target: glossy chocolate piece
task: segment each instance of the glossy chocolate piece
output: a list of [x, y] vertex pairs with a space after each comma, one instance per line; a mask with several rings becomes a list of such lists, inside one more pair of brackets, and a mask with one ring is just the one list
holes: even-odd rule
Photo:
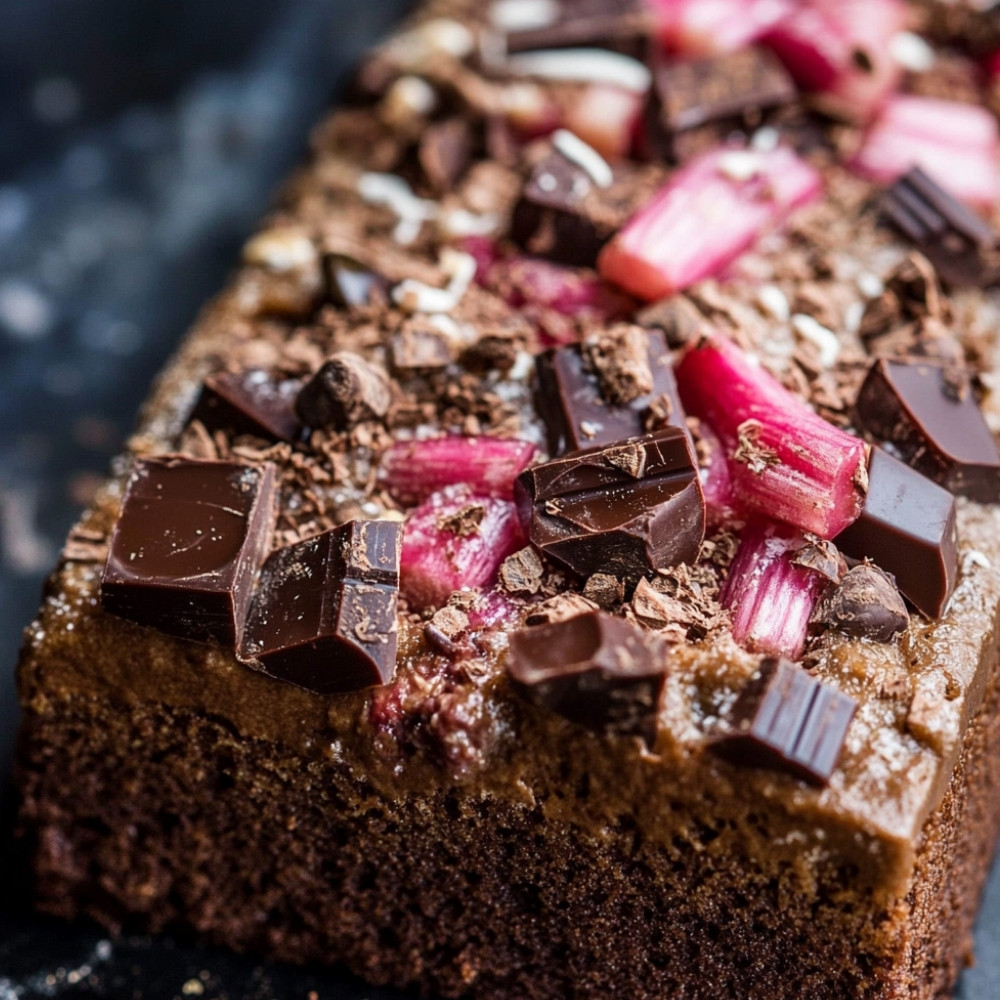
[[655, 25], [651, 9], [640, 0], [557, 0], [551, 4], [538, 4], [541, 15], [534, 24], [526, 22], [522, 25], [511, 23], [502, 32], [507, 53], [540, 50], [585, 47], [602, 47], [640, 58], [644, 55], [648, 39]]
[[385, 276], [373, 271], [365, 265], [348, 255], [339, 253], [329, 253], [324, 255], [322, 262], [327, 301], [343, 308], [363, 306], [387, 302], [390, 283]]
[[242, 372], [217, 374], [206, 378], [200, 395], [190, 416], [190, 420], [198, 420], [211, 432], [219, 430], [235, 435], [250, 434], [276, 441], [296, 442], [301, 439], [304, 429], [294, 410], [295, 399], [302, 386], [301, 381], [293, 379], [275, 380], [271, 374], [261, 369], [251, 369]]
[[533, 544], [545, 555], [583, 578], [600, 571], [633, 583], [646, 574], [697, 558], [704, 535], [705, 505], [693, 447], [685, 431], [670, 426], [655, 433], [572, 454], [529, 468], [517, 478], [515, 493], [519, 514]]
[[860, 390], [856, 404], [857, 420], [866, 431], [918, 470], [953, 493], [986, 503], [1000, 502], [1000, 453], [966, 379], [952, 368], [931, 362], [904, 361], [882, 358], [874, 363]]
[[765, 660], [740, 692], [726, 720], [726, 733], [712, 746], [716, 752], [737, 765], [765, 767], [785, 771], [816, 784], [826, 784], [837, 767], [849, 726], [858, 706], [854, 699], [810, 675], [806, 670], [784, 659], [770, 658]]
[[997, 259], [991, 252], [997, 247], [997, 235], [984, 220], [942, 188], [919, 167], [913, 167], [884, 193], [881, 205], [882, 211], [890, 222], [916, 245], [931, 262], [942, 279], [955, 286], [982, 286], [998, 277]]
[[644, 176], [630, 166], [618, 165], [612, 168], [596, 152], [597, 163], [605, 165], [592, 173], [553, 145], [548, 152], [535, 166], [514, 209], [510, 237], [531, 253], [571, 266], [594, 267], [600, 250], [653, 193]]
[[658, 58], [653, 65], [653, 85], [646, 119], [647, 139], [652, 149], [662, 156], [673, 159], [685, 159], [697, 149], [687, 149], [684, 139], [686, 133], [713, 125], [712, 136], [714, 142], [724, 138], [724, 133], [739, 128], [750, 130], [760, 125], [769, 111], [792, 104], [797, 98], [797, 91], [791, 76], [777, 58], [766, 49], [751, 47], [737, 51], [699, 59]]
[[852, 638], [863, 638], [882, 643], [890, 642], [908, 627], [909, 617], [905, 604], [893, 580], [873, 563], [863, 563], [848, 570], [839, 584], [822, 597], [811, 618], [811, 625], [819, 630], [833, 629]]
[[345, 430], [362, 421], [384, 417], [393, 398], [386, 373], [358, 355], [345, 351], [332, 356], [302, 388], [295, 400], [295, 413], [308, 428], [330, 427], [335, 430]]
[[102, 605], [106, 611], [175, 636], [201, 641], [214, 640], [232, 649], [239, 642], [250, 601], [253, 579], [268, 550], [275, 517], [275, 468], [272, 464], [251, 465], [174, 457], [139, 459], [130, 477], [112, 536], [101, 587]]
[[397, 605], [401, 525], [386, 521], [355, 521], [275, 551], [264, 565], [247, 623], [240, 657], [258, 662], [267, 674], [321, 694], [352, 691], [388, 682], [394, 674], [397, 648]]
[[539, 356], [536, 361], [538, 382], [537, 405], [546, 427], [549, 451], [552, 455], [604, 445], [643, 434], [653, 423], [684, 427], [684, 412], [678, 395], [671, 359], [662, 330], [650, 330], [648, 334], [648, 365], [652, 378], [652, 390], [624, 404], [613, 404], [603, 396], [599, 376], [588, 367], [581, 345], [572, 345], [552, 350]]
[[835, 542], [841, 552], [854, 559], [868, 559], [893, 576], [900, 591], [913, 606], [929, 617], [939, 617], [950, 599], [958, 577], [958, 543], [955, 500], [951, 494], [880, 448], [872, 447], [868, 469], [869, 486], [860, 517], [837, 536]]
[[531, 700], [560, 715], [591, 730], [619, 735], [639, 735], [650, 743], [654, 740], [659, 701], [665, 678], [666, 665], [662, 654], [650, 644], [648, 634], [628, 621], [595, 610], [555, 622], [526, 628], [511, 634], [507, 670], [515, 685]]

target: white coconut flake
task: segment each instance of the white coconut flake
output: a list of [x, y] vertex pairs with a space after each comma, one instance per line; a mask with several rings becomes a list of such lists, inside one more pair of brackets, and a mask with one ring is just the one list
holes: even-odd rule
[[765, 313], [779, 322], [786, 323], [790, 317], [790, 308], [787, 297], [783, 291], [776, 285], [766, 284], [759, 289], [757, 296], [757, 301]]
[[405, 311], [438, 314], [447, 314], [454, 310], [468, 289], [475, 275], [477, 266], [474, 256], [447, 246], [441, 253], [440, 262], [441, 268], [449, 278], [448, 285], [442, 289], [413, 279], [405, 279], [393, 288], [391, 294], [393, 301]]
[[962, 556], [962, 570], [963, 574], [969, 573], [973, 568], [990, 569], [992, 564], [990, 560], [985, 554], [978, 550], [974, 549], [969, 549], [964, 552]]
[[557, 0], [496, 0], [489, 8], [489, 19], [491, 26], [499, 31], [508, 32], [525, 31], [547, 27], [558, 21], [560, 6]]
[[424, 117], [430, 115], [437, 105], [437, 95], [433, 87], [423, 78], [413, 75], [404, 75], [396, 80], [391, 86], [383, 99], [384, 105], [389, 112], [401, 117], [409, 114]]
[[720, 155], [718, 162], [718, 169], [723, 175], [736, 182], [744, 182], [750, 180], [760, 172], [762, 164], [760, 155], [755, 152], [747, 150], [730, 150]]
[[358, 188], [359, 194], [367, 203], [385, 205], [397, 215], [399, 221], [393, 234], [394, 240], [403, 245], [408, 245], [416, 239], [424, 222], [436, 218], [438, 211], [438, 203], [417, 197], [404, 179], [394, 174], [366, 172], [359, 177]]
[[244, 245], [243, 258], [247, 263], [259, 265], [276, 272], [285, 272], [308, 267], [314, 264], [318, 258], [317, 250], [311, 239], [302, 231], [289, 227], [280, 227], [259, 232]]
[[476, 214], [464, 209], [459, 208], [446, 211], [442, 216], [439, 223], [439, 228], [444, 236], [454, 238], [460, 238], [468, 236], [486, 236], [494, 234], [498, 228], [500, 221], [498, 216], [492, 213]]
[[633, 58], [608, 50], [592, 48], [544, 50], [516, 54], [507, 60], [507, 70], [514, 75], [556, 81], [609, 84], [630, 91], [645, 93], [651, 85], [651, 75], [648, 68]]
[[856, 283], [859, 290], [867, 299], [874, 299], [881, 295], [884, 290], [884, 284], [880, 278], [875, 274], [871, 272], [861, 272], [856, 279]]
[[778, 147], [780, 140], [780, 134], [778, 130], [772, 126], [763, 126], [755, 131], [750, 141], [751, 148], [756, 152], [764, 153], [773, 151]]
[[903, 68], [912, 72], [928, 72], [935, 64], [935, 54], [933, 49], [924, 38], [914, 33], [905, 31], [894, 34], [889, 42], [889, 52], [893, 60]]
[[821, 324], [813, 317], [803, 313], [798, 313], [791, 316], [791, 324], [796, 333], [813, 344], [818, 349], [820, 363], [827, 368], [832, 367], [838, 358], [840, 350], [840, 344], [835, 333]]
[[844, 327], [847, 333], [855, 334], [859, 331], [865, 311], [865, 303], [858, 301], [854, 301], [847, 306], [844, 313]]
[[583, 170], [598, 188], [609, 188], [613, 182], [613, 171], [605, 159], [592, 147], [570, 131], [565, 129], [557, 129], [552, 136], [552, 144], [562, 155]]
[[415, 71], [426, 67], [436, 59], [446, 56], [461, 60], [472, 54], [476, 44], [474, 35], [469, 28], [454, 19], [446, 18], [436, 18], [424, 22], [390, 40], [382, 49], [383, 53], [402, 69]]

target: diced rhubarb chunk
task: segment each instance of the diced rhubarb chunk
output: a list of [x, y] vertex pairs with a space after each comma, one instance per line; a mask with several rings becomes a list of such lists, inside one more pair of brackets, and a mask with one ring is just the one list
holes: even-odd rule
[[778, 224], [795, 208], [814, 199], [822, 189], [819, 173], [788, 148], [781, 147], [765, 153], [723, 146], [697, 157], [676, 173], [662, 190], [624, 226], [601, 253], [597, 263], [601, 275], [639, 297], [652, 301], [670, 295], [703, 278], [715, 274], [755, 243], [762, 231]]
[[465, 588], [475, 591], [492, 586], [504, 559], [526, 543], [514, 505], [511, 501], [477, 495], [464, 486], [450, 486], [434, 494], [422, 505], [411, 512], [405, 524], [400, 564], [400, 591], [413, 610], [442, 605], [454, 591]]
[[760, 37], [793, 7], [793, 0], [650, 0], [650, 5], [657, 16], [659, 35], [667, 49], [688, 55], [702, 56], [734, 51], [748, 46]]
[[891, 53], [892, 38], [906, 26], [906, 9], [899, 0], [811, 0], [796, 5], [773, 25], [762, 39], [781, 59], [798, 84], [805, 89], [822, 92], [836, 100], [839, 111], [863, 120], [869, 119], [898, 82], [902, 69]]
[[829, 540], [860, 515], [866, 480], [866, 447], [864, 442], [825, 421], [728, 340], [716, 336], [688, 349], [676, 370], [678, 387], [686, 412], [710, 426], [725, 448], [733, 492], [742, 507], [793, 525]]
[[569, 107], [565, 115], [564, 126], [589, 145], [606, 159], [614, 161], [627, 157], [631, 149], [636, 128], [641, 115], [645, 96], [635, 91], [603, 84], [592, 84], [585, 87], [583, 91]]
[[695, 432], [696, 450], [699, 461], [699, 473], [706, 506], [707, 523], [711, 527], [718, 527], [731, 522], [740, 516], [738, 499], [735, 494], [725, 450], [717, 435], [706, 422], [697, 421]]
[[537, 453], [536, 445], [522, 440], [452, 435], [424, 440], [396, 441], [383, 455], [380, 479], [387, 490], [403, 504], [415, 504], [424, 501], [434, 493], [449, 485], [465, 484], [477, 495], [512, 500], [514, 480], [531, 462]]
[[984, 108], [965, 103], [901, 94], [887, 101], [869, 128], [859, 151], [852, 162], [852, 167], [861, 175], [889, 184], [916, 164], [958, 199], [970, 204], [993, 207], [1000, 192], [1000, 144], [996, 119]]
[[829, 585], [830, 580], [822, 574], [792, 561], [796, 553], [808, 547], [809, 541], [802, 533], [788, 526], [756, 520], [745, 527], [721, 597], [722, 605], [731, 612], [733, 637], [750, 650], [797, 659], [801, 657], [807, 634], [809, 620], [816, 602]]

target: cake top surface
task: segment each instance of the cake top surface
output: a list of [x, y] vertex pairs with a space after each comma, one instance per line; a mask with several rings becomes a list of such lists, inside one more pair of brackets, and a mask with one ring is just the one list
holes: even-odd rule
[[[993, 79], [980, 60], [993, 43], [977, 14], [943, 21], [938, 7], [811, 3], [836, 46], [819, 79], [796, 49], [806, 36], [794, 10], [762, 25], [734, 3], [739, 38], [702, 30], [689, 3], [628, 7], [497, 0], [481, 11], [434, 5], [360, 66], [347, 103], [315, 130], [312, 156], [244, 252], [243, 266], [202, 318], [158, 383], [115, 479], [73, 534], [41, 617], [31, 629], [21, 684], [30, 702], [92, 692], [198, 708], [229, 719], [238, 730], [342, 762], [390, 789], [479, 783], [598, 827], [630, 817], [652, 836], [668, 836], [676, 802], [760, 797], [788, 813], [787, 849], [839, 849], [888, 883], [904, 868], [923, 820], [939, 799], [993, 664], [1000, 561], [995, 207], [1000, 171]], [[586, 797], [561, 792], [585, 773]]]

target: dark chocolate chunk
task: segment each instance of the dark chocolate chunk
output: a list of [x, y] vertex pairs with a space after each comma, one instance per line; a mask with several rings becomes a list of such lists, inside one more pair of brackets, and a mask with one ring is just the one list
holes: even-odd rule
[[175, 636], [202, 641], [214, 640], [233, 649], [240, 639], [251, 597], [253, 579], [268, 550], [275, 514], [275, 470], [272, 464], [252, 465], [171, 457], [139, 459], [128, 482], [113, 536], [100, 590], [104, 610]]
[[507, 51], [511, 53], [527, 51], [583, 47], [597, 47], [606, 48], [641, 59], [645, 55], [648, 39], [655, 27], [652, 11], [642, 0], [558, 0], [551, 4], [539, 4], [537, 10], [543, 13], [540, 23], [502, 23], [496, 27], [503, 31]]
[[418, 145], [417, 156], [424, 175], [431, 188], [439, 194], [452, 191], [463, 176], [470, 163], [473, 152], [473, 137], [471, 124], [468, 120], [456, 117], [428, 125], [422, 133]]
[[326, 289], [326, 298], [335, 305], [346, 308], [387, 302], [390, 283], [385, 276], [373, 271], [365, 265], [352, 257], [341, 253], [329, 253], [324, 255], [322, 262]]
[[997, 235], [984, 220], [942, 188], [919, 167], [913, 167], [885, 192], [882, 201], [882, 210], [890, 222], [914, 243], [931, 262], [943, 280], [957, 286], [981, 286], [995, 280], [1000, 274], [996, 255]]
[[601, 612], [588, 612], [563, 620], [524, 629], [511, 634], [507, 669], [514, 683], [528, 698], [567, 719], [592, 730], [619, 735], [639, 735], [651, 744], [655, 736], [658, 707], [666, 670], [664, 658], [642, 630], [627, 621]]
[[653, 83], [646, 120], [648, 142], [659, 155], [681, 161], [698, 150], [684, 146], [685, 134], [710, 125], [712, 137], [716, 143], [729, 131], [738, 128], [751, 129], [761, 125], [767, 111], [792, 104], [798, 97], [792, 78], [778, 59], [766, 49], [751, 47], [737, 51], [699, 59], [659, 58], [653, 66]]
[[276, 380], [269, 372], [259, 369], [252, 369], [243, 372], [218, 374], [206, 378], [200, 395], [190, 416], [190, 420], [200, 420], [209, 431], [221, 430], [235, 435], [250, 434], [274, 440], [296, 442], [303, 436], [303, 426], [294, 411], [295, 398], [302, 386], [301, 381], [292, 379]]
[[584, 578], [600, 571], [634, 583], [647, 573], [696, 559], [704, 536], [705, 505], [693, 446], [684, 430], [670, 426], [655, 433], [618, 442], [609, 446], [580, 451], [530, 468], [520, 475], [515, 486], [518, 511], [532, 543], [544, 554]]
[[267, 674], [322, 694], [351, 691], [388, 682], [394, 675], [397, 647], [397, 606], [401, 525], [386, 521], [355, 521], [275, 551], [264, 565], [247, 621], [240, 657], [258, 662]]
[[852, 638], [865, 638], [882, 643], [890, 642], [908, 627], [909, 616], [902, 598], [893, 580], [873, 563], [863, 563], [849, 570], [838, 585], [824, 595], [814, 610], [810, 623], [819, 630], [834, 629]]
[[304, 424], [309, 428], [331, 427], [337, 430], [344, 430], [362, 421], [383, 417], [389, 409], [392, 398], [389, 382], [384, 372], [361, 357], [350, 352], [341, 352], [330, 358], [303, 387], [296, 398], [295, 411]]
[[646, 366], [652, 377], [651, 391], [633, 398], [626, 405], [617, 405], [604, 396], [600, 377], [588, 364], [588, 359], [580, 345], [571, 345], [541, 354], [537, 360], [538, 386], [538, 408], [546, 427], [550, 453], [556, 455], [571, 451], [602, 445], [637, 436], [663, 423], [684, 427], [684, 412], [679, 399], [671, 361], [662, 331], [648, 331]]
[[979, 407], [964, 378], [957, 378], [953, 368], [928, 362], [912, 362], [881, 358], [873, 364], [858, 395], [856, 413], [859, 424], [874, 437], [918, 470], [953, 493], [986, 503], [1000, 501], [1000, 453]]
[[[559, 132], [547, 154], [537, 163], [514, 209], [510, 237], [530, 252], [567, 265], [585, 267], [594, 266], [600, 250], [655, 190], [646, 173], [625, 165], [609, 166], [598, 154], [569, 133]], [[569, 155], [564, 149], [571, 153], [582, 147], [583, 156]]]
[[903, 595], [920, 611], [930, 617], [940, 617], [952, 593], [958, 576], [958, 546], [955, 499], [951, 494], [880, 448], [871, 448], [868, 468], [869, 485], [860, 517], [837, 536], [835, 542], [841, 552], [854, 559], [869, 559], [893, 576]]
[[716, 752], [738, 765], [757, 766], [783, 770], [817, 784], [826, 784], [837, 766], [849, 726], [857, 709], [856, 700], [812, 676], [807, 671], [784, 659], [770, 658], [765, 660], [740, 692], [727, 719], [727, 732], [711, 746]]

